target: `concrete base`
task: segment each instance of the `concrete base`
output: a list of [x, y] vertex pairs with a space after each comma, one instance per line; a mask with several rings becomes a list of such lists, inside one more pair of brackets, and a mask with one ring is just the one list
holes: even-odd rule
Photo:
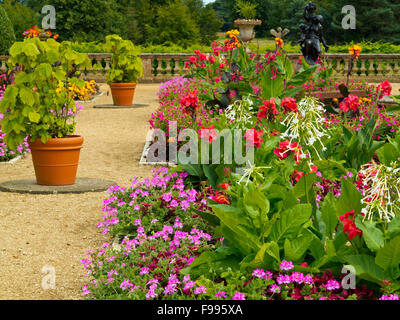
[[107, 190], [111, 186], [118, 185], [115, 182], [106, 180], [85, 178], [77, 178], [75, 185], [63, 186], [42, 186], [37, 184], [35, 179], [29, 179], [9, 181], [0, 184], [0, 191], [5, 192], [27, 194], [44, 194], [42, 195], [51, 194], [79, 194], [91, 192], [102, 192]]
[[130, 106], [116, 106], [112, 104], [106, 104], [102, 105], [96, 105], [92, 108], [105, 109], [135, 109], [148, 107], [151, 105], [147, 104], [134, 104]]

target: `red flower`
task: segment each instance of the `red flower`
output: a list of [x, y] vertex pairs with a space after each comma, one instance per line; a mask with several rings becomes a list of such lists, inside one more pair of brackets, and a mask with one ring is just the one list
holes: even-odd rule
[[303, 262], [303, 264], [302, 262], [300, 266], [305, 267], [309, 267], [309, 266], [307, 262]]
[[194, 91], [190, 93], [186, 96], [183, 96], [180, 100], [180, 104], [185, 108], [185, 112], [188, 113], [192, 113], [200, 107], [199, 102], [197, 95], [197, 91], [195, 89]]
[[259, 111], [257, 114], [259, 120], [263, 119], [267, 117], [270, 119], [273, 119], [275, 115], [277, 115], [280, 113], [279, 112], [276, 108], [275, 98], [271, 98], [268, 102], [268, 100], [264, 101], [262, 106], [260, 106]]
[[310, 169], [311, 173], [316, 173], [318, 170], [319, 169], [315, 166], [311, 166]]
[[227, 197], [221, 194], [222, 195], [216, 195], [211, 198], [211, 200], [212, 200], [220, 204], [225, 204], [229, 205], [230, 203], [230, 202], [227, 198]]
[[281, 105], [284, 109], [284, 113], [293, 112], [297, 112], [297, 108], [296, 99], [292, 98], [284, 98], [281, 103]]
[[247, 130], [245, 135], [244, 136], [244, 137], [246, 141], [249, 146], [256, 146], [256, 148], [260, 148], [263, 141], [261, 137], [263, 135], [263, 131], [261, 130], [257, 131], [254, 129], [250, 129], [248, 130]]
[[203, 127], [202, 125], [199, 135], [201, 139], [206, 139], [210, 143], [217, 140], [217, 134], [214, 128], [215, 128], [214, 125], [212, 125], [208, 127]]
[[351, 110], [354, 112], [356, 112], [359, 106], [359, 100], [358, 96], [350, 94], [349, 96], [345, 98], [344, 102], [341, 102], [339, 106], [341, 110], [345, 113]]
[[292, 175], [294, 180], [297, 182], [304, 176], [304, 173], [299, 171], [295, 170]]
[[384, 96], [382, 95], [389, 96], [390, 96], [392, 91], [392, 87], [389, 81], [385, 80], [387, 81], [385, 81], [378, 85], [377, 89], [377, 93], [378, 93], [380, 89], [381, 94], [379, 98], [380, 99]]
[[348, 233], [349, 240], [353, 239], [357, 236], [361, 236], [363, 232], [359, 229], [358, 229], [354, 221], [355, 217], [355, 211], [353, 210], [348, 212], [344, 215], [339, 218], [340, 220], [343, 224], [343, 232]]
[[297, 142], [291, 142], [287, 140], [283, 142], [280, 142], [278, 148], [277, 147], [274, 151], [275, 156], [276, 155], [282, 160], [286, 158], [293, 152], [295, 153], [295, 158], [297, 163], [299, 163], [300, 159], [301, 149]]
[[281, 133], [275, 129], [274, 128], [271, 134], [271, 136], [277, 136]]
[[222, 189], [228, 190], [230, 185], [232, 184], [230, 183], [226, 183], [228, 184], [223, 184], [217, 186], [220, 188], [224, 188]]

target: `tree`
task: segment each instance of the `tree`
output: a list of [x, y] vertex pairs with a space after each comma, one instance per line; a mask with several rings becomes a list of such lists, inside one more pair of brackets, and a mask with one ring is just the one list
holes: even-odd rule
[[183, 46], [199, 42], [200, 38], [200, 29], [196, 22], [192, 16], [188, 6], [184, 4], [183, 0], [176, 0], [159, 7], [157, 11], [156, 26], [153, 33], [153, 42], [157, 41], [162, 44], [167, 43], [174, 43]]
[[0, 53], [1, 55], [8, 54], [9, 49], [15, 41], [16, 40], [12, 24], [6, 12], [3, 8], [4, 7], [0, 6]]
[[[52, 0], [51, 3], [56, 9], [56, 31], [60, 36], [60, 40], [91, 41], [103, 41], [106, 35], [111, 34], [122, 34], [124, 29], [123, 25], [125, 21], [124, 17], [121, 13], [120, 6], [116, 0]], [[27, 4], [37, 11], [41, 15], [41, 8], [49, 2], [45, 0], [27, 0]]]
[[22, 33], [33, 26], [38, 24], [39, 20], [39, 15], [32, 9], [20, 2], [11, 0], [5, 0], [1, 6], [4, 8], [9, 18], [12, 22], [13, 27], [15, 34], [17, 40], [22, 40], [23, 38]]

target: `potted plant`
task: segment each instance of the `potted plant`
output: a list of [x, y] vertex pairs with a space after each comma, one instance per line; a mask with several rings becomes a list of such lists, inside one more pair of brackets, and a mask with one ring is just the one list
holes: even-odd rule
[[83, 137], [74, 134], [76, 123], [74, 119], [76, 115], [80, 110], [80, 105], [76, 103], [68, 89], [73, 84], [83, 86], [84, 81], [76, 77], [80, 69], [91, 68], [91, 63], [86, 54], [73, 52], [70, 42], [59, 43], [52, 39], [41, 41], [37, 37], [14, 43], [10, 50], [10, 57], [8, 61], [11, 70], [16, 71], [14, 83], [8, 86], [0, 103], [0, 112], [4, 114], [1, 124], [2, 130], [6, 133], [5, 142], [10, 149], [14, 150], [28, 136], [37, 181], [38, 185], [70, 185], [75, 183], [80, 151], [83, 144]]
[[112, 53], [111, 62], [111, 66], [107, 74], [107, 82], [110, 86], [112, 94], [114, 105], [124, 106], [128, 106], [132, 105], [135, 90], [138, 78], [143, 75], [143, 66], [140, 54], [140, 50], [136, 47], [133, 44], [130, 40], [123, 40], [119, 35], [110, 35], [106, 37], [105, 48], [107, 52]]
[[254, 26], [261, 25], [262, 21], [255, 19], [256, 13], [257, 4], [253, 4], [245, 0], [237, 0], [236, 6], [238, 12], [243, 18], [234, 21], [235, 25], [239, 28], [240, 34], [240, 38], [243, 42], [248, 43], [255, 38]]

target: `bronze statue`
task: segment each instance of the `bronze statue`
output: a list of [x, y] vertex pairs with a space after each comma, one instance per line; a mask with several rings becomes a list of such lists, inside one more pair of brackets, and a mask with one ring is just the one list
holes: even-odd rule
[[316, 6], [313, 2], [309, 2], [305, 8], [303, 16], [306, 21], [306, 24], [301, 24], [300, 27], [301, 39], [297, 42], [300, 44], [301, 50], [306, 61], [310, 65], [315, 65], [320, 57], [321, 51], [321, 42], [327, 51], [329, 50], [329, 46], [327, 45], [325, 40], [323, 36], [323, 29], [322, 25], [323, 21], [323, 17], [320, 15], [315, 15]]

